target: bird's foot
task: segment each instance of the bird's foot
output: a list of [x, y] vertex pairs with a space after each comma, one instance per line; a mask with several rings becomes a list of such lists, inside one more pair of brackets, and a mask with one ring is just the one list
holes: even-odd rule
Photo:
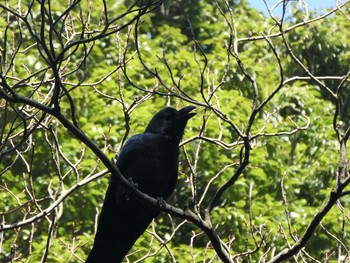
[[133, 180], [130, 176], [128, 179], [128, 181], [133, 188], [134, 190], [138, 189], [138, 184], [135, 182]]
[[164, 208], [165, 208], [166, 204], [165, 200], [161, 197], [158, 197], [157, 200], [157, 207], [160, 211], [161, 210]]
[[[138, 184], [135, 182], [133, 180], [130, 176], [128, 179], [128, 181], [132, 187], [134, 189], [132, 190], [137, 190], [138, 188]], [[126, 201], [127, 200], [130, 200], [131, 194], [130, 196], [131, 191], [128, 191], [125, 196]]]

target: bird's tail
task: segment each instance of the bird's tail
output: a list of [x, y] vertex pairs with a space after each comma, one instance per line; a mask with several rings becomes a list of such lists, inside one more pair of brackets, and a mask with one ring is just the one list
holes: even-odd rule
[[106, 263], [111, 262], [121, 262], [125, 256], [139, 237], [147, 228], [157, 213], [153, 208], [148, 207], [132, 197], [126, 202], [118, 203], [117, 205], [113, 194], [108, 194], [112, 192], [108, 190], [99, 221], [98, 229], [95, 238], [94, 245], [85, 263], [98, 263], [102, 262]]

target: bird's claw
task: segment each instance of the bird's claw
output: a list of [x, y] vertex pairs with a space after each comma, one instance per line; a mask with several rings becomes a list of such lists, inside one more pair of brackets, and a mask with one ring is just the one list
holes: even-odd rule
[[133, 188], [134, 190], [138, 189], [138, 184], [135, 182], [133, 180], [130, 176], [128, 179], [128, 181]]
[[158, 197], [157, 200], [157, 206], [160, 210], [164, 208], [165, 208], [166, 204], [165, 200], [161, 197]]
[[[129, 176], [128, 181], [132, 187], [134, 189], [132, 190], [137, 190], [138, 188], [138, 184], [134, 182], [132, 178], [130, 177]], [[130, 200], [131, 194], [130, 195], [131, 191], [127, 191], [125, 194], [125, 198], [127, 201]]]

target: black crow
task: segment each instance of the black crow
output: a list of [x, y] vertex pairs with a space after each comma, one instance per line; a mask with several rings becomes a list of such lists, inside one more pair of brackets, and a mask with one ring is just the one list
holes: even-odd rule
[[[161, 198], [165, 200], [174, 190], [178, 175], [179, 144], [182, 138], [187, 121], [196, 114], [190, 112], [196, 107], [192, 106], [188, 106], [178, 111], [172, 107], [167, 107], [157, 113], [151, 120], [143, 133], [131, 137], [125, 144], [117, 158], [116, 164], [125, 178], [130, 180], [139, 190], [155, 198]], [[146, 205], [132, 196], [131, 192], [124, 188], [112, 174], [110, 180], [100, 217], [93, 247], [85, 263], [98, 263], [121, 262], [138, 238], [147, 228], [150, 223], [159, 213], [159, 209]]]

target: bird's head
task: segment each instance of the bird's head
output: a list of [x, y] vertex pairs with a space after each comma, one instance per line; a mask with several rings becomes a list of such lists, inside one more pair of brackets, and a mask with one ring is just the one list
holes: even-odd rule
[[183, 135], [184, 131], [186, 125], [188, 120], [193, 117], [196, 113], [192, 112], [196, 107], [192, 106], [188, 106], [179, 110], [169, 107], [167, 107], [156, 113], [147, 126], [145, 132], [149, 133], [160, 134], [167, 136], [173, 139], [177, 139], [180, 141]]

